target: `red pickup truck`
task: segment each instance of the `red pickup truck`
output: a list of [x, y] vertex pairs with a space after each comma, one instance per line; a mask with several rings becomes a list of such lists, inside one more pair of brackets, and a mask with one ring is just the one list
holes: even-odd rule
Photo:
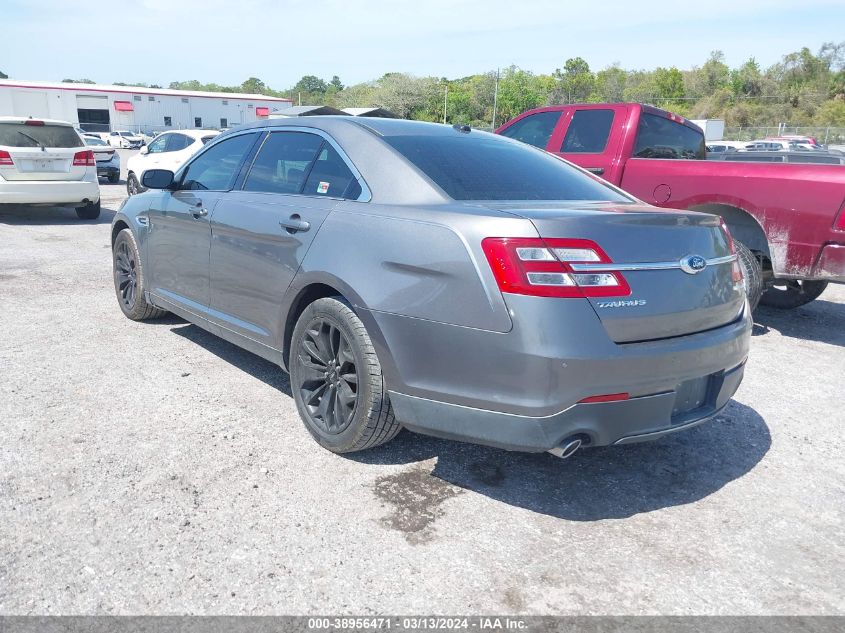
[[[760, 290], [765, 289], [760, 303], [783, 308], [798, 307], [818, 297], [829, 282], [845, 283], [845, 166], [814, 164], [752, 163], [706, 160], [704, 136], [701, 130], [685, 118], [650, 106], [634, 103], [550, 106], [528, 111], [496, 129], [497, 133], [535, 145], [584, 168], [645, 201], [658, 206], [708, 212], [722, 216], [734, 237], [756, 256], [743, 262], [752, 280], [761, 278]], [[752, 305], [758, 298], [749, 292]]]

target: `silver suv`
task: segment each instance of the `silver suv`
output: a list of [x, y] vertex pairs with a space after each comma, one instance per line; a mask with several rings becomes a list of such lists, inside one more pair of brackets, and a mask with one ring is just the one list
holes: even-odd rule
[[142, 183], [151, 191], [127, 200], [113, 222], [114, 279], [118, 302], [127, 317], [141, 321], [171, 312], [290, 371], [292, 395], [306, 427], [322, 446], [339, 453], [364, 449], [389, 441], [402, 429], [522, 451], [550, 451], [566, 457], [580, 446], [619, 444], [655, 438], [708, 420], [727, 404], [742, 379], [751, 330], [742, 277], [730, 235], [715, 215], [652, 208], [567, 162], [525, 144], [465, 127], [386, 119], [315, 117], [304, 120], [272, 120], [238, 128], [216, 138], [177, 172], [148, 169]]

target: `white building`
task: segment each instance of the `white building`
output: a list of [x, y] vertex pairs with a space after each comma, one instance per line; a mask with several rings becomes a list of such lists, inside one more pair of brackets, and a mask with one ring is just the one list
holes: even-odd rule
[[58, 119], [78, 124], [86, 131], [132, 130], [149, 133], [172, 129], [209, 128], [224, 128], [268, 118], [271, 111], [291, 107], [291, 100], [254, 94], [203, 92], [126, 86], [12, 80], [0, 78], [0, 115]]

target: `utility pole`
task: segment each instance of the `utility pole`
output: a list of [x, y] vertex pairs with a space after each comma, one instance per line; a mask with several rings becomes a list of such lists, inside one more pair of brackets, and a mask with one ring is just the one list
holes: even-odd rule
[[302, 105], [301, 100], [301, 92], [298, 92], [298, 105], [300, 106]]
[[444, 98], [444, 110], [443, 123], [446, 124], [447, 113], [448, 93], [448, 83], [445, 87]]
[[496, 73], [496, 77], [494, 87], [494, 101], [493, 108], [492, 127], [494, 131], [496, 128], [497, 102], [499, 78], [500, 69], [497, 67]]

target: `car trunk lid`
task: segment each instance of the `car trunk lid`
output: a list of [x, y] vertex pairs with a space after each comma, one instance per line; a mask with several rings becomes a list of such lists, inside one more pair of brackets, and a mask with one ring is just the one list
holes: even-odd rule
[[612, 340], [620, 344], [681, 336], [716, 328], [735, 321], [745, 302], [744, 286], [734, 280], [732, 247], [718, 217], [706, 214], [658, 209], [644, 205], [615, 205], [578, 202], [570, 206], [564, 203], [544, 204], [495, 204], [490, 206], [531, 220], [542, 239], [564, 239], [593, 240], [613, 263], [586, 261], [570, 264], [574, 273], [585, 275], [612, 272], [622, 276], [630, 289], [630, 294], [587, 297]]

